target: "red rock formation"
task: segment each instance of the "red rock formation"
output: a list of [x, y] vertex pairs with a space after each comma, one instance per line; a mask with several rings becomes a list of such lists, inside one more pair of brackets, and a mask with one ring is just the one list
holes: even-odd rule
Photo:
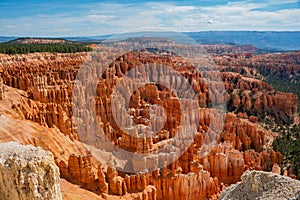
[[[271, 86], [263, 82], [256, 79], [243, 77], [239, 74], [230, 72], [231, 73], [223, 73], [223, 78], [225, 82], [225, 87], [228, 92], [227, 94], [227, 98], [229, 102], [229, 111], [236, 111], [242, 110], [248, 113], [248, 118], [253, 113], [261, 114], [266, 112], [272, 115], [278, 119], [280, 119], [289, 124], [293, 123], [297, 112], [297, 107], [298, 97], [295, 95], [290, 93], [276, 92], [274, 90]], [[237, 93], [239, 90], [240, 94]]]
[[[83, 91], [89, 92], [84, 86], [74, 85], [74, 80], [80, 66], [86, 57], [87, 53], [67, 54], [41, 53], [25, 55], [0, 55], [0, 72], [3, 71], [3, 81], [5, 85], [23, 90], [17, 90], [9, 87], [4, 99], [0, 101], [0, 117], [6, 120], [9, 126], [0, 127], [0, 142], [17, 140], [24, 144], [30, 143], [44, 148], [53, 152], [62, 177], [69, 181], [104, 197], [118, 196], [123, 198], [148, 200], [155, 199], [216, 199], [221, 189], [226, 185], [239, 181], [242, 173], [247, 169], [270, 170], [282, 162], [282, 155], [270, 149], [269, 140], [275, 135], [256, 124], [258, 120], [254, 113], [268, 112], [288, 122], [292, 122], [297, 110], [296, 104], [298, 100], [295, 95], [277, 92], [269, 85], [254, 78], [259, 75], [258, 70], [243, 67], [241, 74], [230, 72], [223, 73], [224, 86], [227, 91], [226, 98], [237, 115], [231, 114], [226, 115], [224, 129], [218, 139], [217, 144], [204, 154], [201, 150], [202, 145], [214, 136], [207, 134], [213, 124], [221, 124], [223, 120], [211, 118], [215, 111], [207, 108], [212, 101], [219, 104], [226, 99], [219, 93], [223, 86], [216, 82], [208, 86], [200, 74], [189, 64], [178, 57], [132, 52], [119, 57], [100, 78], [97, 88], [97, 97], [91, 101], [85, 100]], [[191, 84], [193, 89], [199, 96], [199, 123], [195, 137], [189, 148], [179, 159], [160, 169], [156, 168], [158, 162], [163, 162], [173, 159], [171, 154], [155, 158], [148, 158], [144, 161], [134, 160], [129, 162], [135, 169], [139, 169], [143, 166], [152, 166], [155, 171], [133, 174], [117, 171], [113, 164], [100, 161], [92, 154], [88, 154], [85, 148], [79, 140], [93, 142], [92, 146], [102, 149], [108, 146], [101, 138], [97, 141], [90, 134], [85, 138], [79, 138], [77, 133], [83, 128], [87, 133], [94, 131], [95, 127], [91, 127], [88, 122], [95, 119], [93, 114], [98, 115], [97, 119], [107, 138], [116, 145], [127, 150], [141, 153], [155, 150], [163, 146], [168, 139], [173, 139], [181, 117], [180, 105], [171, 90], [166, 87], [154, 84], [149, 84], [136, 90], [131, 96], [123, 95], [124, 99], [129, 101], [129, 114], [133, 119], [135, 123], [163, 128], [152, 137], [146, 138], [136, 137], [127, 134], [119, 128], [116, 119], [123, 124], [128, 121], [119, 115], [114, 119], [113, 113], [118, 113], [125, 107], [122, 103], [116, 107], [112, 107], [111, 96], [113, 88], [128, 70], [142, 64], [151, 65], [150, 76], [157, 77], [162, 73], [158, 70], [160, 65], [168, 66], [184, 76]], [[166, 110], [166, 124], [162, 123], [163, 119], [152, 122], [150, 118], [152, 104], [158, 104]], [[220, 60], [218, 64], [236, 62], [240, 59], [252, 59], [255, 55], [244, 55], [238, 56], [232, 55]], [[78, 92], [79, 104], [87, 105], [87, 110], [80, 110], [78, 105], [72, 105], [72, 91]], [[72, 106], [76, 107], [78, 112], [82, 113], [80, 127], [75, 125]], [[170, 77], [165, 78], [171, 85], [183, 87], [180, 82]], [[87, 73], [96, 73], [92, 66]], [[187, 110], [191, 119], [195, 116]], [[96, 113], [92, 112], [94, 104], [96, 108]], [[110, 152], [115, 149], [111, 146]]]

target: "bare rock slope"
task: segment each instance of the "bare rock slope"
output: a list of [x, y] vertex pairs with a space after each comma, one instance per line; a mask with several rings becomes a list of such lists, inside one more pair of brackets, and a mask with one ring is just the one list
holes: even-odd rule
[[33, 147], [32, 145], [23, 146], [16, 142], [0, 143], [0, 199], [5, 200], [13, 199], [16, 200], [38, 200], [45, 199], [58, 200], [62, 199], [60, 188], [59, 168], [55, 165], [52, 153], [45, 151], [40, 148]]
[[268, 172], [258, 171], [251, 171], [247, 170], [241, 177], [242, 181], [230, 186], [223, 191], [220, 196], [219, 200], [282, 200], [286, 199], [293, 200], [300, 200], [300, 181], [291, 179], [291, 178], [272, 173]]

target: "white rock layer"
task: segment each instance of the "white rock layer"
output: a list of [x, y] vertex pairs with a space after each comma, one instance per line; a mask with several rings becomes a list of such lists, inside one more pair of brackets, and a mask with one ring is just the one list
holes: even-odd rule
[[290, 177], [283, 176], [269, 172], [257, 171], [247, 171], [241, 177], [242, 181], [228, 187], [221, 193], [219, 200], [287, 200], [285, 199], [292, 200], [300, 200], [300, 181], [289, 178]]
[[31, 145], [25, 146], [16, 142], [0, 143], [0, 199], [3, 200], [43, 200], [41, 199], [61, 200], [62, 198], [60, 187], [60, 183], [59, 168], [55, 165], [53, 156], [51, 152], [45, 151], [38, 147], [38, 148]]

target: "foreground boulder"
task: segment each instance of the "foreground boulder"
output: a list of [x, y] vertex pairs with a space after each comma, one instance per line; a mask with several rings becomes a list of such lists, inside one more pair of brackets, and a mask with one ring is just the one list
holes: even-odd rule
[[54, 163], [54, 159], [52, 153], [45, 151], [40, 148], [37, 148], [31, 145], [23, 146], [16, 142], [0, 143], [0, 199], [5, 200], [11, 199], [18, 200], [38, 200], [45, 199], [58, 200], [62, 199], [60, 188], [59, 168]]
[[272, 173], [268, 172], [258, 171], [251, 171], [247, 170], [241, 177], [242, 181], [230, 186], [223, 191], [220, 196], [219, 200], [282, 200], [286, 199], [293, 200], [300, 200], [300, 181], [292, 179], [291, 178]]

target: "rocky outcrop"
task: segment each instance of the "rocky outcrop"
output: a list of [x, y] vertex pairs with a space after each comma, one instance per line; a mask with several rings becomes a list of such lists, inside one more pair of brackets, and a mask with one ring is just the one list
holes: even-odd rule
[[178, 200], [191, 199], [204, 199], [216, 197], [216, 196], [221, 190], [219, 185], [218, 178], [213, 178], [208, 171], [202, 170], [198, 165], [198, 170], [196, 170], [197, 166], [194, 166], [194, 172], [190, 172], [184, 175], [180, 167], [175, 168], [175, 165], [169, 166], [162, 169], [156, 169], [155, 171], [151, 172], [135, 174], [129, 174], [119, 173], [110, 163], [107, 167], [99, 165], [96, 172], [92, 169], [91, 164], [90, 156], [85, 157], [72, 155], [70, 157], [68, 166], [61, 163], [59, 165], [62, 173], [62, 177], [66, 178], [72, 182], [81, 185], [81, 187], [92, 191], [98, 194], [116, 195], [121, 197], [125, 197], [129, 194], [138, 193], [142, 194], [141, 196], [141, 200], [170, 199]]
[[286, 200], [300, 200], [300, 181], [292, 179], [291, 178], [272, 173], [268, 172], [258, 171], [247, 171], [241, 177], [242, 181], [236, 184], [230, 186], [225, 189], [221, 194], [219, 200]]
[[284, 76], [288, 79], [293, 80], [298, 77], [300, 71], [300, 67], [299, 62], [300, 54], [298, 50], [294, 52], [288, 52], [264, 54], [250, 55], [246, 56], [245, 54], [233, 54], [218, 56], [214, 56], [214, 60], [216, 64], [220, 65], [223, 71], [230, 71], [238, 73], [248, 77], [264, 78], [260, 75], [259, 71], [266, 73], [270, 75], [278, 75]]
[[297, 95], [290, 93], [276, 92], [271, 85], [256, 79], [252, 78], [244, 77], [237, 73], [229, 72], [225, 72], [221, 75], [223, 75], [224, 82], [227, 93], [227, 97], [228, 107], [229, 111], [242, 112], [246, 115], [246, 119], [247, 118], [254, 114], [256, 115], [260, 115], [263, 113], [267, 113], [272, 116], [283, 121], [288, 124], [294, 123], [294, 120], [297, 113], [298, 98]]
[[[241, 54], [214, 55], [214, 60], [219, 67], [223, 72], [223, 77], [227, 91], [233, 99], [238, 92], [241, 99], [246, 99], [246, 105], [243, 100], [237, 108], [237, 105], [230, 107], [230, 111], [234, 111], [238, 112], [241, 110], [248, 112], [248, 116], [254, 113], [260, 115], [266, 112], [270, 115], [279, 119], [288, 124], [294, 123], [295, 115], [297, 111], [297, 104], [298, 100], [297, 95], [277, 92], [268, 84], [267, 85], [266, 80], [272, 82], [276, 88], [280, 88], [280, 90], [291, 91], [297, 94], [297, 84], [299, 83], [300, 67], [299, 63], [300, 57], [300, 53], [296, 51], [294, 52], [289, 52], [269, 54], [261, 54], [249, 56], [244, 56]], [[285, 83], [281, 86], [280, 81]], [[288, 85], [289, 81], [292, 85]]]
[[[27, 92], [30, 99], [27, 105], [21, 104], [14, 105], [14, 109], [22, 112], [22, 115], [27, 119], [38, 123], [49, 128], [58, 127], [65, 135], [69, 135], [72, 140], [78, 139], [75, 133], [70, 113], [71, 109], [71, 99], [72, 83], [76, 77], [77, 72], [83, 62], [86, 59], [87, 53], [36, 53], [28, 54], [9, 55], [1, 54], [0, 59], [0, 72], [2, 72], [1, 76], [4, 84]], [[0, 88], [0, 95], [3, 93]]]
[[[68, 134], [73, 131], [66, 128], [70, 126], [70, 122], [61, 121], [70, 116], [62, 113], [68, 113], [70, 109], [71, 81], [75, 79], [77, 70], [84, 60], [87, 54], [87, 53], [66, 54], [52, 53], [34, 53], [27, 55], [1, 55], [1, 61], [0, 68], [3, 73], [3, 80], [4, 84], [28, 92], [31, 99], [43, 103], [34, 107], [32, 105], [32, 110], [40, 110], [33, 113], [27, 113], [24, 109], [26, 118], [30, 120], [35, 121], [41, 124], [50, 127], [54, 125], [59, 127], [67, 127], [62, 129], [65, 134]], [[60, 122], [56, 117], [58, 113], [61, 120]], [[46, 109], [50, 109], [47, 112]]]
[[3, 73], [3, 78], [6, 85], [27, 91], [28, 90], [35, 85], [43, 87], [59, 86], [68, 83], [68, 81], [75, 79], [77, 69], [78, 69], [85, 59], [88, 53], [63, 54], [61, 53], [33, 53], [31, 54], [9, 55], [1, 54], [0, 59], [0, 69]]
[[62, 199], [60, 188], [59, 168], [55, 165], [52, 153], [45, 151], [40, 148], [36, 148], [30, 145], [26, 146], [23, 146], [15, 142], [11, 142], [9, 143], [4, 143], [0, 144], [0, 199], [7, 200], [13, 199], [28, 200], [38, 200], [47, 199], [58, 200]]

